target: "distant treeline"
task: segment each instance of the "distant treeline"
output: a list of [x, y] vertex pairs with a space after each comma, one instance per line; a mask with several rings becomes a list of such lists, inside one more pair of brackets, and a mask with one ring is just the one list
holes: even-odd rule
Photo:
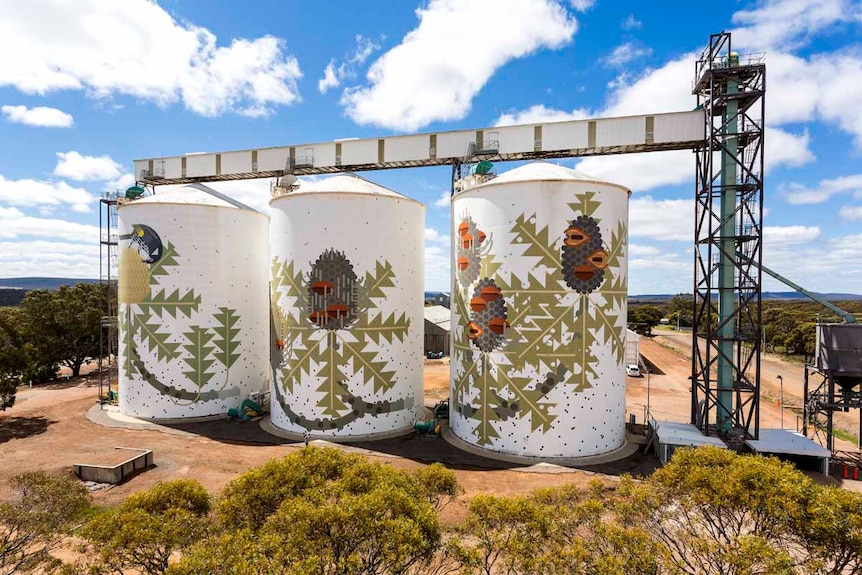
[[0, 288], [0, 307], [15, 306], [19, 304], [24, 298], [28, 290], [20, 289]]
[[[841, 318], [821, 305], [809, 300], [764, 300], [762, 304], [762, 332], [766, 350], [770, 352], [809, 356], [814, 353], [815, 341], [815, 327], [817, 322], [830, 323], [844, 323]], [[667, 302], [647, 304], [629, 303], [628, 321], [631, 328], [646, 334], [665, 317], [672, 326], [692, 327], [692, 296], [688, 294], [679, 294]], [[836, 307], [855, 315], [858, 319], [862, 318], [862, 301], [834, 301]]]

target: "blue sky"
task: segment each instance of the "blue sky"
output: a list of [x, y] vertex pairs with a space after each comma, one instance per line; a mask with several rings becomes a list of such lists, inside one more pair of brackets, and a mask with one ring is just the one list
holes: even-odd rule
[[[312, 2], [164, 0], [156, 4], [145, 0], [0, 0], [0, 169], [0, 277], [36, 276], [93, 277], [98, 276], [98, 195], [131, 184], [132, 159], [139, 158], [503, 124], [687, 110], [695, 106], [690, 91], [695, 58], [712, 33], [730, 29], [738, 52], [765, 52], [768, 78], [764, 262], [812, 290], [862, 292], [862, 4], [848, 0], [739, 1], [712, 4], [707, 19], [685, 2], [650, 3], [602, 0], [431, 0], [405, 2]], [[694, 161], [690, 151], [567, 160], [563, 164], [631, 187], [630, 293], [691, 292]], [[450, 186], [448, 167], [366, 173], [366, 177], [426, 203], [426, 288], [449, 289], [448, 206], [441, 198]], [[269, 180], [221, 184], [221, 190], [262, 209], [266, 208]], [[784, 289], [769, 279], [765, 289]]]

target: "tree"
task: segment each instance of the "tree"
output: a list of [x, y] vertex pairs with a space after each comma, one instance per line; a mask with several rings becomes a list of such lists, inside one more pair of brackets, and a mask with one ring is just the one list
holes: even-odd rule
[[792, 354], [803, 354], [807, 356], [812, 356], [815, 351], [815, 338], [816, 324], [812, 322], [807, 322], [798, 325], [791, 330], [784, 340], [784, 345], [787, 353]]
[[473, 498], [469, 504], [467, 517], [461, 529], [464, 538], [457, 542], [462, 573], [480, 574], [583, 575], [615, 575], [619, 573], [657, 574], [659, 566], [656, 546], [644, 529], [619, 521], [613, 513], [613, 499], [606, 496], [602, 485], [596, 481], [588, 491], [572, 486], [539, 490], [529, 497], [499, 497], [484, 495]]
[[273, 573], [350, 575], [354, 574], [423, 573], [435, 562], [435, 554], [441, 544], [440, 526], [433, 504], [442, 502], [458, 489], [451, 472], [435, 466], [428, 471], [411, 473], [336, 450], [307, 447], [298, 452], [248, 472], [226, 486], [216, 508], [216, 516], [222, 531], [195, 546], [170, 573], [187, 575], [209, 573], [254, 574]]
[[83, 362], [90, 358], [98, 357], [100, 351], [101, 319], [105, 312], [110, 289], [108, 285], [80, 283], [73, 286], [62, 286], [55, 292], [44, 290], [30, 290], [20, 305], [26, 338], [37, 353], [49, 360], [43, 363], [61, 364], [71, 368], [73, 376], [78, 377]]
[[122, 573], [123, 569], [133, 569], [148, 575], [166, 573], [172, 553], [187, 549], [207, 533], [208, 522], [207, 517], [211, 508], [210, 496], [198, 482], [193, 480], [177, 480], [158, 484], [149, 490], [132, 495], [120, 505], [93, 518], [86, 529], [85, 535], [99, 552], [102, 564], [113, 571]]
[[652, 328], [659, 324], [662, 317], [662, 311], [658, 307], [649, 305], [629, 306], [627, 321], [639, 328], [639, 333], [646, 335], [651, 335]]
[[77, 481], [71, 478], [51, 475], [41, 472], [31, 472], [15, 476], [10, 483], [16, 497], [9, 503], [0, 503], [0, 574], [7, 575], [24, 571], [31, 571], [53, 561], [49, 552], [57, 547], [71, 525], [84, 514], [90, 504], [89, 492]]
[[13, 406], [15, 401], [17, 389], [26, 366], [25, 356], [23, 352], [23, 342], [17, 327], [15, 310], [8, 308], [0, 308], [0, 410], [4, 410]]
[[660, 546], [665, 571], [700, 575], [721, 574], [733, 575], [754, 574], [773, 575], [791, 573], [810, 562], [799, 537], [800, 509], [806, 509], [818, 486], [790, 464], [762, 456], [740, 456], [731, 451], [712, 447], [676, 450], [672, 461], [639, 485], [628, 479], [619, 490], [626, 512], [620, 519], [643, 526]]

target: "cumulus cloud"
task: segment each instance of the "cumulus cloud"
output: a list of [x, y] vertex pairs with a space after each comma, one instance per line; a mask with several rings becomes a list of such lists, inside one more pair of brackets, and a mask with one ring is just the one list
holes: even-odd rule
[[570, 3], [573, 9], [580, 12], [586, 12], [595, 5], [596, 0], [570, 0]]
[[862, 206], [843, 206], [839, 211], [839, 216], [843, 219], [854, 221], [862, 221]]
[[[254, 179], [218, 182], [207, 182], [205, 185], [246, 205], [269, 215], [269, 201], [271, 197], [271, 190], [274, 180], [264, 178]], [[156, 193], [183, 187], [183, 185], [157, 186]], [[312, 181], [319, 178], [303, 177], [303, 181]]]
[[434, 202], [435, 207], [444, 208], [449, 208], [451, 201], [451, 192], [448, 190], [444, 190], [441, 194], [439, 198]]
[[633, 14], [629, 14], [621, 23], [621, 28], [625, 31], [639, 30], [643, 27], [643, 23], [637, 19]]
[[29, 179], [13, 180], [7, 179], [0, 175], [0, 202], [13, 206], [30, 207], [38, 206], [51, 208], [65, 205], [77, 212], [88, 212], [91, 208], [90, 204], [97, 199], [84, 188], [73, 187], [62, 181], [44, 181]]
[[425, 288], [429, 290], [449, 292], [451, 287], [450, 262], [450, 251], [448, 247], [441, 247], [437, 245], [426, 245], [425, 250]]
[[10, 105], [5, 105], [0, 108], [9, 122], [41, 127], [68, 128], [74, 124], [73, 116], [58, 109], [50, 107], [40, 107], [29, 108], [23, 105], [14, 106]]
[[657, 152], [633, 154], [589, 157], [580, 161], [575, 167], [578, 171], [628, 187], [634, 192], [646, 191], [651, 189], [694, 181], [695, 173], [694, 154], [686, 149], [679, 151]]
[[234, 39], [227, 45], [218, 45], [216, 36], [206, 29], [184, 21], [178, 21], [156, 3], [148, 0], [129, 0], [119, 3], [109, 0], [85, 0], [69, 3], [36, 1], [6, 3], [0, 23], [0, 54], [15, 54], [14, 58], [0, 58], [0, 86], [10, 86], [29, 94], [44, 94], [58, 90], [83, 90], [97, 98], [127, 95], [163, 106], [180, 101], [192, 112], [206, 116], [216, 116], [230, 111], [255, 117], [271, 112], [273, 105], [295, 103], [299, 97], [296, 82], [302, 75], [297, 60], [287, 53], [285, 41], [269, 35], [254, 39]]
[[780, 189], [789, 204], [815, 204], [824, 202], [834, 195], [843, 194], [862, 194], [862, 173], [820, 181], [816, 187], [810, 187], [794, 182], [782, 185]]
[[442, 234], [434, 228], [425, 228], [425, 241], [439, 243], [448, 245], [450, 242], [450, 238], [448, 233]]
[[859, 21], [862, 16], [862, 7], [852, 0], [767, 0], [758, 4], [757, 8], [749, 10], [741, 10], [734, 13], [733, 22], [741, 27], [732, 30], [734, 42], [751, 49], [768, 50], [778, 48], [790, 49], [806, 43], [813, 34], [835, 23]]
[[506, 126], [524, 124], [531, 124], [562, 121], [579, 120], [591, 118], [589, 110], [582, 108], [575, 109], [570, 112], [548, 108], [541, 104], [519, 111], [512, 111], [501, 115], [495, 122], [494, 126]]
[[641, 237], [661, 241], [669, 241], [692, 242], [694, 237], [694, 200], [682, 199], [654, 200], [650, 195], [630, 200], [629, 217], [629, 236], [634, 237]]
[[[811, 290], [826, 292], [843, 291], [853, 293], [859, 293], [862, 282], [862, 234], [853, 234], [840, 237], [826, 238], [819, 236], [808, 242], [801, 241], [786, 243], [786, 233], [773, 234], [771, 238], [767, 235], [764, 240], [763, 261], [766, 266]], [[776, 283], [766, 279], [766, 283], [780, 287]]]
[[98, 235], [91, 237], [87, 243], [77, 243], [62, 241], [31, 240], [27, 241], [0, 241], [0, 269], [4, 277], [27, 277], [40, 276], [86, 278], [99, 278], [99, 246], [97, 241], [93, 241]]
[[121, 173], [121, 165], [107, 155], [99, 156], [86, 156], [74, 151], [57, 153], [58, 161], [53, 173], [57, 176], [78, 181], [97, 180], [107, 180], [119, 177]]
[[[434, 121], [459, 120], [468, 113], [473, 99], [498, 68], [514, 59], [523, 57], [544, 48], [558, 48], [570, 42], [577, 29], [577, 22], [558, 0], [431, 0], [426, 9], [417, 9], [419, 24], [402, 39], [401, 43], [387, 52], [373, 63], [367, 74], [367, 84], [346, 89], [340, 100], [350, 118], [359, 123], [406, 131], [416, 130]], [[493, 30], [493, 34], [477, 34], [475, 27], [478, 21], [484, 30]]]
[[609, 66], [616, 67], [621, 67], [633, 61], [652, 54], [652, 49], [639, 46], [632, 42], [626, 42], [614, 48], [611, 53], [601, 59], [602, 62]]
[[60, 219], [40, 218], [25, 215], [21, 210], [13, 207], [0, 207], [0, 239], [13, 239], [30, 236], [41, 239], [47, 238], [65, 240], [73, 242], [97, 244], [99, 236], [99, 228], [96, 226], [81, 224]]
[[356, 35], [355, 39], [357, 45], [348, 57], [340, 64], [336, 64], [336, 60], [330, 60], [324, 71], [324, 76], [318, 82], [318, 89], [320, 93], [324, 93], [330, 89], [338, 87], [346, 79], [351, 79], [356, 77], [356, 69], [363, 64], [376, 51], [380, 49], [380, 45], [373, 41], [360, 35]]

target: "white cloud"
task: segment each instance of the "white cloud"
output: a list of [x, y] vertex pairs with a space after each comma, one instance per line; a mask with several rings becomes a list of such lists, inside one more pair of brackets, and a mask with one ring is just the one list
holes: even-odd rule
[[434, 202], [435, 207], [444, 208], [448, 208], [451, 203], [451, 192], [448, 190], [444, 190], [441, 194], [439, 198]]
[[692, 242], [694, 237], [694, 201], [686, 199], [670, 200], [655, 200], [650, 195], [630, 200], [629, 213], [629, 237], [644, 237], [662, 241], [671, 241]]
[[450, 252], [448, 248], [433, 245], [425, 247], [425, 289], [428, 290], [449, 292], [451, 288], [450, 257]]
[[839, 216], [843, 219], [854, 221], [862, 221], [862, 206], [843, 206], [839, 211]]
[[618, 46], [609, 54], [600, 60], [607, 65], [616, 67], [623, 66], [635, 60], [652, 54], [652, 49], [638, 46], [631, 42], [627, 42]]
[[495, 122], [494, 126], [506, 126], [524, 124], [533, 124], [551, 122], [579, 120], [586, 119], [591, 117], [589, 111], [584, 108], [575, 109], [570, 112], [548, 108], [541, 104], [519, 111], [514, 111], [502, 114]]
[[775, 246], [784, 246], [806, 244], [815, 241], [820, 237], [821, 231], [818, 226], [810, 226], [792, 225], [790, 226], [764, 226], [762, 232], [764, 245], [768, 248]]
[[0, 24], [0, 53], [16, 56], [0, 59], [0, 86], [12, 86], [27, 94], [43, 94], [62, 89], [83, 90], [97, 98], [127, 95], [163, 106], [180, 101], [190, 110], [203, 116], [214, 116], [230, 111], [252, 116], [267, 114], [275, 104], [291, 104], [299, 99], [296, 82], [302, 75], [297, 60], [288, 54], [283, 40], [270, 36], [264, 36], [253, 40], [233, 39], [228, 46], [218, 46], [216, 37], [208, 30], [185, 21], [178, 21], [156, 3], [146, 0], [129, 0], [119, 3], [109, 0], [82, 0], [70, 3], [41, 1], [5, 3]]
[[680, 151], [659, 152], [589, 157], [580, 161], [574, 168], [589, 175], [629, 187], [634, 192], [644, 191], [663, 186], [668, 186], [695, 181], [695, 167], [694, 154], [690, 151], [682, 150]]
[[[557, 0], [431, 0], [427, 8], [417, 10], [419, 25], [406, 35], [398, 46], [394, 47], [373, 63], [367, 75], [368, 84], [346, 89], [341, 100], [349, 117], [359, 124], [369, 124], [411, 132], [438, 120], [446, 121], [461, 119], [469, 112], [473, 98], [498, 68], [513, 59], [520, 58], [544, 48], [559, 48], [571, 40], [577, 29], [577, 22]], [[476, 22], [481, 22], [482, 29], [494, 32], [487, 34], [476, 34]]]
[[87, 243], [98, 245], [99, 230], [97, 226], [81, 224], [60, 219], [38, 218], [25, 215], [22, 211], [16, 208], [0, 206], [0, 239], [15, 239], [21, 237], [33, 236], [41, 239], [52, 238], [74, 242]]
[[638, 244], [630, 244], [628, 247], [628, 253], [629, 257], [634, 257], [653, 256], [661, 254], [662, 250], [655, 246], [651, 246]]
[[318, 89], [320, 93], [324, 93], [330, 89], [338, 87], [346, 79], [351, 79], [356, 77], [356, 68], [364, 64], [371, 54], [380, 49], [380, 45], [373, 41], [360, 35], [355, 35], [357, 45], [349, 56], [337, 67], [334, 59], [329, 62], [324, 71], [324, 77], [318, 81]]
[[670, 112], [693, 109], [696, 105], [696, 98], [691, 94], [694, 65], [697, 56], [692, 52], [675, 59], [656, 69], [648, 69], [636, 78], [634, 82], [621, 82], [610, 96], [602, 114], [607, 117]]
[[109, 192], [123, 192], [131, 186], [135, 185], [136, 181], [135, 176], [130, 173], [125, 173], [116, 178], [105, 183], [104, 187], [104, 191]]
[[797, 167], [813, 161], [816, 159], [813, 153], [809, 148], [810, 139], [807, 129], [801, 134], [794, 134], [775, 127], [767, 127], [765, 138], [765, 156], [767, 173], [775, 167], [782, 165]]
[[734, 43], [745, 46], [750, 49], [767, 50], [778, 48], [790, 49], [806, 43], [813, 34], [835, 23], [859, 21], [862, 16], [862, 9], [858, 3], [851, 0], [767, 0], [759, 3], [757, 9], [736, 11], [733, 16], [733, 22], [741, 26], [732, 31]]
[[31, 241], [0, 241], [0, 272], [5, 277], [30, 277], [37, 276], [87, 278], [99, 278], [99, 255], [98, 234], [85, 243], [76, 243], [39, 240]]
[[30, 206], [57, 207], [63, 205], [69, 205], [74, 212], [90, 212], [90, 204], [97, 199], [83, 188], [73, 187], [62, 181], [42, 181], [30, 179], [14, 180], [7, 179], [0, 175], [0, 201], [8, 205], [26, 207]]
[[450, 244], [450, 238], [448, 233], [444, 235], [439, 232], [434, 228], [425, 228], [425, 242], [433, 242], [448, 245]]
[[122, 166], [107, 155], [99, 156], [85, 156], [75, 151], [57, 152], [58, 162], [53, 172], [55, 176], [66, 178], [78, 181], [95, 180], [107, 180], [117, 178], [121, 175]]
[[[859, 293], [862, 282], [862, 234], [854, 234], [841, 237], [825, 238], [819, 237], [809, 242], [787, 243], [773, 239], [765, 238], [763, 252], [764, 265], [798, 283], [807, 289], [823, 292], [842, 292]], [[766, 289], [781, 289], [783, 285], [765, 277], [764, 281]]]
[[783, 184], [779, 189], [785, 196], [788, 203], [793, 204], [812, 204], [821, 203], [838, 194], [862, 194], [862, 174], [844, 176], [828, 180], [823, 180], [814, 188], [810, 188], [798, 183]]
[[621, 28], [626, 31], [637, 30], [641, 29], [643, 25], [642, 21], [637, 20], [633, 14], [629, 14], [621, 23]]
[[[266, 214], [270, 213], [269, 204], [273, 180], [262, 178], [258, 179], [217, 182], [208, 182], [203, 184], [223, 194]], [[160, 192], [183, 187], [184, 185], [156, 186], [156, 195]], [[303, 181], [311, 181], [320, 178], [302, 177]]]
[[769, 120], [774, 123], [807, 122], [819, 120], [835, 124], [843, 131], [854, 136], [856, 147], [862, 147], [862, 109], [858, 104], [858, 94], [862, 93], [862, 51], [857, 45], [837, 52], [814, 54], [807, 58], [781, 53], [769, 53], [767, 61], [769, 80]]
[[0, 108], [10, 122], [42, 127], [68, 128], [74, 124], [73, 116], [58, 109], [54, 108], [41, 106], [32, 108], [22, 105], [15, 106], [9, 105], [5, 105]]
[[582, 12], [586, 12], [595, 5], [596, 0], [570, 0], [570, 6], [577, 11]]
[[335, 64], [334, 60], [330, 60], [324, 71], [324, 77], [318, 81], [318, 89], [320, 93], [324, 93], [331, 88], [339, 87], [340, 81], [336, 73]]

